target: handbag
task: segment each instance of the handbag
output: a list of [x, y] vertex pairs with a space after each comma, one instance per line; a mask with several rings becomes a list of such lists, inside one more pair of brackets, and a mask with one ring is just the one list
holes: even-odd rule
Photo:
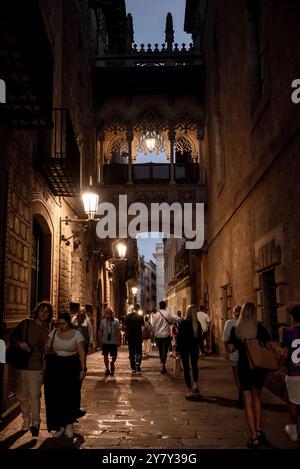
[[267, 370], [274, 371], [278, 369], [278, 360], [275, 352], [270, 343], [266, 344], [256, 338], [251, 339], [245, 339], [244, 341], [249, 363], [250, 369], [254, 369], [258, 368]]
[[181, 374], [182, 368], [181, 361], [179, 356], [176, 356], [174, 362], [174, 367], [173, 371], [175, 376], [179, 377]]
[[48, 361], [52, 358], [56, 356], [57, 356], [57, 354], [53, 349], [53, 344], [56, 332], [57, 332], [57, 330], [56, 328], [53, 334], [51, 342], [50, 347], [46, 353], [45, 352], [45, 357], [46, 361]]
[[[28, 369], [29, 361], [33, 348], [31, 346], [29, 351], [21, 349], [17, 344], [10, 343], [6, 353], [6, 360], [7, 364], [8, 364], [14, 368], [19, 369]], [[29, 320], [26, 320], [26, 324], [25, 341], [27, 344], [28, 340], [29, 324]]]

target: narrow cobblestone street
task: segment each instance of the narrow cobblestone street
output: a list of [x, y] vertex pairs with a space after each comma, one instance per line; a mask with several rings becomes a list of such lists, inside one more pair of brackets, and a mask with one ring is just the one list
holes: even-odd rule
[[[75, 437], [73, 441], [66, 438], [54, 439], [50, 437], [45, 426], [45, 414], [43, 405], [41, 429], [39, 439], [33, 439], [29, 432], [25, 434], [19, 431], [21, 424], [21, 417], [16, 418], [1, 434], [0, 448], [83, 448], [87, 449], [124, 448], [196, 448], [244, 448], [247, 437], [247, 432], [243, 412], [238, 407], [230, 368], [224, 360], [214, 357], [208, 357], [201, 361], [200, 384], [202, 399], [195, 401], [185, 400], [186, 389], [182, 377], [175, 377], [172, 371], [174, 360], [170, 357], [167, 364], [170, 371], [166, 376], [159, 373], [159, 363], [156, 351], [152, 352], [151, 358], [143, 360], [142, 375], [130, 375], [127, 349], [123, 347], [118, 357], [115, 377], [104, 377], [102, 357], [98, 351], [88, 357], [88, 374], [83, 386], [82, 399], [82, 408], [86, 409], [86, 414], [75, 427]], [[264, 428], [268, 437], [267, 448], [299, 448], [298, 444], [290, 442], [285, 435], [283, 430], [287, 420], [287, 405], [264, 388], [263, 396], [264, 408]]]

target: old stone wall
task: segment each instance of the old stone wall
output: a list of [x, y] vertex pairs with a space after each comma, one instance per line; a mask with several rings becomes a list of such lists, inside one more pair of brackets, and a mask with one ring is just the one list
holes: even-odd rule
[[297, 65], [299, 71], [299, 56], [297, 52], [297, 17], [300, 11], [297, 2], [272, 2], [266, 1], [259, 2], [263, 8], [259, 13], [262, 26], [261, 41], [263, 85], [261, 98], [253, 104], [253, 78], [250, 71], [253, 66], [253, 47], [249, 26], [249, 8], [252, 2], [234, 1], [234, 8], [227, 9], [227, 1], [210, 1], [203, 32], [203, 48], [207, 79], [205, 92], [206, 126], [203, 148], [208, 177], [208, 207], [207, 212], [208, 232], [206, 277], [208, 281], [210, 312], [213, 318], [215, 339], [221, 351], [220, 336], [223, 326], [234, 305], [249, 301], [257, 302], [259, 319], [266, 321], [266, 294], [261, 286], [262, 273], [274, 269], [276, 294], [277, 322], [281, 324], [288, 322], [287, 306], [300, 301], [300, 270], [299, 247], [300, 240], [299, 207], [300, 196], [299, 181], [300, 172], [299, 149], [300, 142], [299, 127], [300, 107], [291, 102], [291, 83], [297, 76]]

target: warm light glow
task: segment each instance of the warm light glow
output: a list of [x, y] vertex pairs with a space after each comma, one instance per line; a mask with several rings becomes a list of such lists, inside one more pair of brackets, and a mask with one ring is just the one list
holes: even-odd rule
[[154, 150], [156, 143], [156, 139], [153, 137], [148, 137], [147, 139], [146, 137], [145, 143], [146, 141], [146, 145], [149, 151], [152, 152]]
[[138, 315], [143, 315], [143, 310], [141, 309], [138, 310]]
[[85, 212], [88, 216], [89, 219], [94, 219], [97, 210], [99, 198], [98, 194], [87, 192], [82, 194], [83, 203]]
[[118, 254], [120, 259], [124, 259], [126, 255], [127, 248], [126, 244], [120, 242], [120, 243], [117, 244], [117, 248]]
[[137, 287], [132, 287], [132, 291], [133, 295], [136, 295], [137, 293]]

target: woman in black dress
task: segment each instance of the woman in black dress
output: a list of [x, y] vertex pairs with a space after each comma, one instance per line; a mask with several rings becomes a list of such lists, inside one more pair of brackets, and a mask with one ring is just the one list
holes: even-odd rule
[[228, 343], [233, 345], [231, 351], [238, 350], [239, 354], [237, 369], [238, 378], [243, 396], [246, 420], [250, 434], [250, 438], [247, 443], [247, 447], [252, 448], [259, 448], [260, 444], [267, 438], [262, 430], [262, 414], [261, 391], [265, 382], [266, 370], [259, 368], [250, 369], [249, 362], [244, 341], [247, 339], [257, 338], [265, 344], [270, 341], [270, 337], [265, 327], [257, 322], [256, 308], [253, 303], [248, 302], [243, 305], [238, 321], [232, 329]]
[[[202, 351], [204, 350], [202, 330], [201, 325], [197, 317], [197, 307], [191, 304], [187, 309], [185, 319], [178, 324], [177, 346], [176, 348], [180, 355], [182, 361], [184, 372], [184, 377], [188, 390], [187, 397], [191, 397], [194, 394], [199, 394], [198, 383], [199, 373], [198, 369], [199, 347]], [[190, 361], [192, 366], [193, 388], [190, 372]]]
[[61, 312], [58, 317], [58, 329], [55, 329], [50, 333], [46, 348], [47, 357], [44, 383], [45, 395], [47, 426], [49, 432], [55, 430], [54, 437], [59, 437], [64, 435], [68, 437], [73, 437], [74, 433], [73, 424], [79, 416], [80, 394], [80, 384], [83, 380], [87, 371], [86, 364], [86, 357], [84, 345], [84, 338], [80, 332], [72, 327], [70, 314], [66, 312]]

